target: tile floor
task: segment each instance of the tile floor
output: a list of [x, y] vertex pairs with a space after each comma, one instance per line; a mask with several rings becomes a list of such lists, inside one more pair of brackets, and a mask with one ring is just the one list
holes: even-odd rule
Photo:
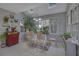
[[48, 51], [45, 51], [41, 49], [37, 48], [30, 47], [25, 43], [20, 43], [16, 45], [10, 47], [0, 48], [0, 56], [64, 56], [65, 55], [64, 48], [58, 48], [54, 46], [50, 47]]

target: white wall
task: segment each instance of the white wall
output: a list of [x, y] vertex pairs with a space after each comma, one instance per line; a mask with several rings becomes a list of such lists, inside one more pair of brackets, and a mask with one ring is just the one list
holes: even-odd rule
[[[3, 17], [5, 16], [14, 15], [14, 18], [19, 20], [18, 21], [17, 23], [13, 23], [14, 24], [12, 25], [17, 25], [17, 27], [16, 28], [19, 33], [20, 33], [20, 21], [24, 19], [23, 18], [22, 14], [18, 13], [20, 14], [16, 14], [12, 12], [6, 11], [8, 10], [0, 9], [0, 34], [5, 31], [6, 28], [3, 27]], [[9, 19], [8, 25], [9, 23], [11, 25], [12, 24], [10, 21], [13, 19]], [[19, 34], [19, 43], [21, 40], [21, 36]]]
[[[11, 12], [5, 10], [0, 8], [0, 28], [1, 30], [5, 30], [3, 29], [5, 28], [2, 29], [3, 25], [4, 25], [3, 22], [3, 18], [4, 16], [15, 15], [15, 13]], [[3, 31], [0, 31], [0, 33], [1, 32]], [[9, 18], [9, 20], [10, 20], [10, 19]]]
[[15, 15], [15, 13], [11, 12], [8, 11], [0, 8], [0, 26], [3, 22], [3, 18], [4, 16]]
[[[3, 27], [4, 24], [3, 24], [3, 18], [4, 16], [8, 16], [9, 17], [9, 15], [15, 15], [15, 13], [7, 11], [6, 10], [0, 8], [0, 34], [4, 33], [6, 31], [6, 27]], [[9, 25], [10, 21], [8, 22]], [[9, 19], [9, 20], [11, 20]], [[1, 43], [0, 44], [1, 44]]]

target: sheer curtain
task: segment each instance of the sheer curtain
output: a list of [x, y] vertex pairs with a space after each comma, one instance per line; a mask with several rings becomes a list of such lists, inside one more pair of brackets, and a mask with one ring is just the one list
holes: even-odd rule
[[51, 33], [56, 33], [57, 31], [57, 23], [56, 22], [57, 20], [56, 19], [51, 21], [52, 22], [51, 25]]

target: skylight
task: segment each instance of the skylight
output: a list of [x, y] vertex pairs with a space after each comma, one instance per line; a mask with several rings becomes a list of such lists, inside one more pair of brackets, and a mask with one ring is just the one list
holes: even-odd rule
[[56, 3], [48, 3], [48, 9], [50, 9], [54, 7], [56, 7]]

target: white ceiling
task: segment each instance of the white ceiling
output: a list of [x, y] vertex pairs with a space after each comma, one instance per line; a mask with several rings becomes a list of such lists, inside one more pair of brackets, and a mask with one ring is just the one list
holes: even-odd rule
[[32, 8], [35, 8], [41, 5], [41, 3], [0, 3], [0, 8], [7, 9], [5, 10], [11, 11], [17, 13], [25, 11]]
[[[0, 8], [2, 8], [9, 11], [16, 13], [24, 12], [25, 14], [29, 14], [33, 16], [34, 17], [40, 16], [44, 15], [53, 14], [64, 12], [66, 11], [67, 5], [68, 4], [62, 3], [64, 4], [60, 3], [58, 3], [55, 5], [57, 6], [50, 9], [48, 7], [48, 3], [0, 3]], [[30, 9], [33, 9], [33, 12], [31, 13], [29, 13]]]

